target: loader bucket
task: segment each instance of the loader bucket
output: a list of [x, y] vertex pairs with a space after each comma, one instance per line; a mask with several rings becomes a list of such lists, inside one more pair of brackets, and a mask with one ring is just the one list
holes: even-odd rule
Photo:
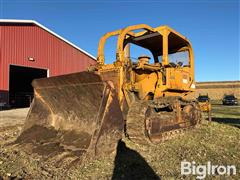
[[124, 123], [121, 110], [119, 104], [118, 99], [111, 81], [102, 81], [100, 76], [94, 73], [88, 72], [82, 72], [73, 74], [54, 77], [34, 80], [32, 84], [34, 88], [34, 100], [31, 106], [22, 131], [16, 142], [23, 145], [26, 144], [32, 144], [31, 149], [33, 153], [50, 156], [51, 155], [62, 152], [71, 152], [78, 155], [82, 160], [110, 153], [115, 150], [119, 139], [121, 139]]

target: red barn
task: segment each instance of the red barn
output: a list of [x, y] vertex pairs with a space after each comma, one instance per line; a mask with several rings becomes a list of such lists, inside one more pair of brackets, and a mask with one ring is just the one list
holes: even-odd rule
[[36, 78], [41, 78], [77, 72], [85, 70], [90, 65], [96, 62], [94, 57], [77, 46], [63, 38], [37, 22], [32, 20], [0, 20], [0, 106], [6, 106], [19, 107], [28, 106], [33, 96], [33, 90], [31, 85], [31, 81]]

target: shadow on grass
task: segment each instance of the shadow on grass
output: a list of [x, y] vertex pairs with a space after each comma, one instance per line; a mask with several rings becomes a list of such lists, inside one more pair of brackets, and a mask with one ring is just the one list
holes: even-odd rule
[[126, 146], [124, 142], [120, 140], [118, 144], [117, 151], [114, 164], [115, 166], [113, 172], [112, 180], [116, 180], [135, 179], [153, 179], [155, 180], [160, 179], [156, 174], [153, 169], [152, 169], [141, 155], [137, 152], [127, 147]]
[[240, 129], [240, 118], [225, 118], [213, 117], [212, 120], [213, 121], [220, 123], [222, 123], [230, 125], [236, 127]]

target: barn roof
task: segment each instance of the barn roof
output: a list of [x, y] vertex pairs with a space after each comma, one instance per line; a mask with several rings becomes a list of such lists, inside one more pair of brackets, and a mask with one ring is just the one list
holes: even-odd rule
[[34, 20], [25, 20], [9, 19], [0, 19], [0, 23], [7, 23], [12, 24], [10, 23], [21, 24], [33, 24], [43, 29], [49, 33], [60, 39], [73, 47], [82, 52], [88, 56], [96, 60], [96, 57], [95, 57], [89, 53], [82, 49], [76, 45], [67, 40], [61, 36], [57, 34], [41, 24]]

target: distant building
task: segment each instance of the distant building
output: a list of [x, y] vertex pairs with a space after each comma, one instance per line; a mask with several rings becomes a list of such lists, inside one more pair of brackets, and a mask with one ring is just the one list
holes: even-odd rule
[[31, 81], [36, 78], [41, 78], [77, 72], [85, 70], [90, 65], [96, 63], [95, 58], [91, 55], [77, 46], [68, 41], [37, 22], [32, 20], [6, 20], [0, 19], [0, 106], [7, 105], [14, 107], [28, 106], [33, 96], [33, 90], [31, 85]]

